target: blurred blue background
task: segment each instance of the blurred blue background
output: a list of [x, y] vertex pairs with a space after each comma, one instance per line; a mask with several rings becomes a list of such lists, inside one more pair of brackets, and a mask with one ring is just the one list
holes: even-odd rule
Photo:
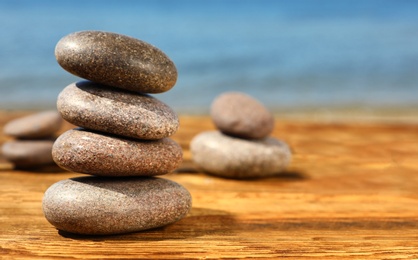
[[385, 108], [394, 109], [418, 108], [418, 1], [396, 0], [260, 0], [256, 1], [234, 0], [221, 0], [201, 1], [181, 0], [117, 1], [97, 0], [45, 1], [0, 0], [0, 109], [39, 109], [54, 108], [57, 95], [65, 86], [80, 79], [64, 71], [55, 61], [54, 48], [60, 38], [72, 32], [83, 30], [104, 30], [128, 35], [149, 42], [164, 51], [177, 65], [179, 76], [176, 86], [170, 92], [155, 95], [181, 113], [207, 113], [212, 99], [224, 91], [235, 90], [242, 91], [254, 96], [275, 111], [352, 108], [370, 110]]

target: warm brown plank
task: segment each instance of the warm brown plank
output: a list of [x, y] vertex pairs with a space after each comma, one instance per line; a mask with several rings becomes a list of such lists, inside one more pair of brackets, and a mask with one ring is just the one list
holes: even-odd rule
[[[165, 176], [182, 184], [190, 190], [194, 200], [192, 212], [178, 223], [162, 228], [133, 234], [103, 237], [81, 237], [58, 232], [44, 219], [41, 208], [42, 194], [53, 182], [78, 175], [52, 168], [37, 172], [21, 171], [12, 171], [7, 163], [1, 162], [0, 183], [0, 256], [7, 258], [33, 259], [42, 257], [67, 259], [140, 258], [163, 258], [168, 259], [191, 258], [268, 258], [287, 257], [299, 259], [354, 259], [417, 259], [418, 253], [418, 125], [402, 123], [321, 123], [305, 121], [278, 120], [274, 135], [287, 141], [293, 149], [294, 158], [288, 172], [274, 178], [246, 181], [228, 180], [209, 176], [197, 171], [191, 161], [188, 145], [192, 137], [201, 131], [214, 129], [208, 117], [190, 117], [182, 116], [181, 129], [174, 137], [184, 148], [185, 162], [178, 172]], [[19, 113], [3, 113], [0, 120], [2, 124]]]

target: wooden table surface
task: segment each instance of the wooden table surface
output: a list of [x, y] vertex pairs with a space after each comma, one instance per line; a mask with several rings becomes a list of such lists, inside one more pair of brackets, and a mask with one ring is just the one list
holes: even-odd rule
[[[124, 235], [97, 237], [72, 235], [59, 232], [47, 222], [42, 213], [41, 202], [45, 190], [52, 184], [60, 180], [81, 175], [62, 171], [52, 166], [38, 171], [13, 171], [5, 161], [1, 161], [0, 184], [0, 258], [23, 259], [50, 258], [73, 259], [111, 259], [133, 258], [184, 259], [253, 258], [336, 259], [418, 259], [418, 124], [365, 123], [328, 123], [288, 120], [278, 120], [273, 135], [286, 141], [292, 148], [294, 157], [288, 171], [274, 178], [240, 181], [212, 177], [196, 170], [188, 149], [191, 138], [202, 131], [214, 129], [208, 117], [193, 117], [181, 116], [181, 129], [173, 138], [181, 144], [184, 150], [184, 162], [180, 169], [164, 177], [179, 182], [191, 192], [193, 199], [193, 207], [189, 215], [177, 223], [158, 229]], [[1, 124], [15, 115], [1, 114]], [[2, 142], [8, 138], [1, 136]]]

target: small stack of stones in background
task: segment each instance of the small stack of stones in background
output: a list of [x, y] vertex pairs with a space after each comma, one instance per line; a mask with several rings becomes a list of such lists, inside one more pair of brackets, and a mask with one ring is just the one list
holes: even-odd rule
[[177, 78], [177, 71], [174, 64], [162, 51], [147, 43], [124, 35], [98, 31], [83, 31], [68, 35], [60, 40], [56, 46], [55, 53], [58, 63], [67, 71], [88, 80], [70, 84], [60, 93], [57, 103], [58, 110], [64, 119], [80, 127], [66, 132], [59, 137], [54, 144], [52, 152], [53, 159], [61, 167], [71, 171], [93, 175], [65, 180], [53, 184], [45, 193], [43, 201], [43, 209], [46, 219], [59, 230], [79, 234], [102, 235], [128, 233], [163, 226], [179, 220], [185, 216], [191, 208], [191, 194], [179, 184], [169, 180], [152, 176], [169, 173], [179, 166], [182, 160], [182, 148], [175, 142], [167, 137], [177, 132], [179, 124], [177, 115], [170, 107], [146, 93], [160, 93], [173, 88]]
[[14, 165], [15, 168], [26, 169], [32, 169], [54, 164], [54, 162], [51, 154], [52, 148], [56, 135], [57, 131], [61, 128], [63, 120], [57, 111], [45, 111], [33, 114], [12, 120], [5, 125], [3, 129], [4, 134], [14, 139], [6, 142], [2, 146], [2, 153], [5, 159]]
[[290, 162], [291, 158], [291, 152], [288, 146], [285, 142], [269, 136], [273, 130], [274, 126], [274, 117], [261, 103], [250, 96], [246, 94], [238, 92], [228, 92], [221, 95], [214, 100], [211, 106], [211, 117], [218, 131], [209, 131], [201, 133], [193, 138], [191, 145], [191, 150], [193, 161], [204, 171], [214, 175], [228, 178], [241, 179], [267, 177], [275, 175], [284, 170]]

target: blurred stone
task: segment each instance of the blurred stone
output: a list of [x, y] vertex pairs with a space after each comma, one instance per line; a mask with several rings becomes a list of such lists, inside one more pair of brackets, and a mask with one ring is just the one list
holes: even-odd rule
[[18, 168], [28, 168], [41, 166], [54, 163], [51, 152], [52, 152], [52, 147], [54, 142], [51, 140], [15, 140], [6, 142], [2, 146], [2, 153], [5, 159], [14, 164]]
[[44, 111], [37, 113], [33, 114], [12, 120], [5, 125], [3, 130], [5, 134], [16, 138], [25, 139], [34, 139], [47, 138], [51, 137], [61, 128], [63, 120], [60, 115], [57, 111]]
[[267, 137], [272, 131], [274, 127], [274, 117], [265, 107], [265, 106], [250, 96], [246, 94], [238, 92], [226, 92], [216, 98], [212, 103], [210, 113], [215, 126], [224, 133], [229, 135], [249, 139], [257, 139]]
[[277, 139], [269, 137], [262, 139], [247, 140], [229, 136], [217, 131], [207, 131], [195, 136], [191, 142], [190, 148], [193, 160], [203, 171], [223, 177], [240, 179], [251, 178], [256, 178], [272, 176], [280, 173], [287, 167], [291, 159], [291, 151], [286, 143]]

